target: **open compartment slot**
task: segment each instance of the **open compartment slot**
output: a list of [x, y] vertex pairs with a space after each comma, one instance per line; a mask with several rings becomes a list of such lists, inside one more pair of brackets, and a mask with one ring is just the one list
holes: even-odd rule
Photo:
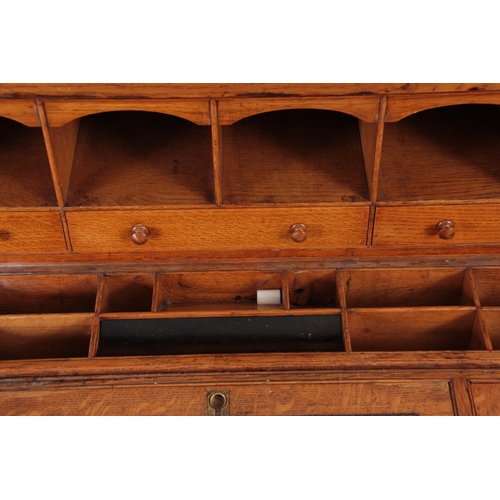
[[323, 271], [310, 270], [306, 271], [288, 271], [287, 276], [291, 308], [340, 308], [340, 304], [336, 292], [336, 270], [331, 270]]
[[90, 313], [85, 314], [78, 313], [74, 314], [47, 314], [13, 315], [0, 316], [0, 360], [6, 360], [35, 359], [54, 358], [87, 357], [94, 315]]
[[66, 206], [158, 206], [205, 205], [214, 203], [212, 150], [210, 126], [197, 125], [185, 119], [161, 113], [137, 111], [115, 111], [95, 114], [81, 118], [75, 148], [68, 194], [66, 200]]
[[97, 292], [98, 280], [97, 275], [6, 275], [0, 277], [0, 314], [34, 314], [94, 312]]
[[[155, 296], [157, 301], [156, 310], [165, 312], [188, 311], [224, 311], [243, 310], [254, 311], [258, 309], [283, 309], [281, 293], [283, 280], [281, 272], [238, 271], [167, 273], [160, 275], [158, 282], [158, 290]], [[274, 304], [257, 305], [257, 290], [276, 292], [265, 294], [277, 298]]]
[[500, 350], [500, 308], [488, 308], [483, 310], [483, 316], [485, 324], [485, 327], [491, 340], [491, 345], [494, 350]]
[[378, 201], [464, 200], [496, 199], [500, 197], [500, 176], [498, 167], [500, 163], [500, 105], [468, 104], [443, 107], [419, 112], [396, 123], [385, 123], [378, 191]]
[[342, 338], [341, 317], [337, 315], [291, 316], [253, 316], [219, 317], [173, 318], [105, 320], [101, 321], [100, 338], [97, 356], [125, 356], [183, 354], [247, 353], [282, 352], [330, 352], [343, 350]]
[[348, 310], [348, 322], [352, 351], [413, 351], [486, 349], [483, 335], [480, 324], [476, 317], [477, 309], [468, 307], [458, 308], [435, 307], [437, 308], [397, 308]]
[[139, 312], [152, 311], [153, 293], [155, 277], [154, 274], [136, 274], [132, 275], [103, 275], [102, 294], [100, 309], [99, 313], [118, 312]]
[[0, 116], [0, 207], [44, 207], [57, 206], [56, 196], [52, 179], [49, 162], [42, 131], [39, 127], [28, 127], [15, 121]]
[[474, 268], [472, 271], [472, 276], [475, 288], [476, 288], [479, 302], [482, 307], [500, 307], [500, 268]]
[[354, 269], [342, 271], [341, 275], [344, 282], [346, 297], [346, 304], [348, 308], [411, 307], [432, 306], [475, 306], [472, 288], [465, 269], [441, 269], [423, 268], [421, 269]]
[[267, 112], [245, 118], [233, 124], [221, 127], [222, 137], [223, 202], [229, 204], [324, 203], [353, 202], [368, 201], [368, 192], [357, 118], [340, 112], [311, 109], [298, 109]]

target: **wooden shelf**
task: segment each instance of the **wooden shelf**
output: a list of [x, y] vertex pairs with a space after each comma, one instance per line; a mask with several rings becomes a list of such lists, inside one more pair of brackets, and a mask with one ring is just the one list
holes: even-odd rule
[[232, 125], [222, 127], [223, 202], [230, 204], [328, 203], [368, 201], [368, 194], [357, 119], [342, 113], [319, 110], [284, 110], [264, 113], [240, 120]]
[[134, 111], [118, 111], [93, 115], [81, 118], [66, 206], [152, 206], [205, 205], [214, 203], [212, 157], [210, 127], [196, 125], [183, 119], [164, 114]]

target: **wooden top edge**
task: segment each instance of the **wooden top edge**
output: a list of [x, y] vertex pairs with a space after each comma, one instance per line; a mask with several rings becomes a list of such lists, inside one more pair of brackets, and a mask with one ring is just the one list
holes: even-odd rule
[[118, 377], [135, 374], [175, 374], [257, 372], [293, 372], [371, 370], [389, 369], [412, 370], [475, 370], [500, 370], [500, 353], [483, 351], [445, 351], [441, 352], [350, 353], [341, 352], [333, 353], [292, 353], [209, 355], [185, 355], [154, 357], [105, 358], [11, 361], [0, 361], [0, 378], [86, 376], [114, 375]]
[[286, 97], [352, 95], [374, 95], [397, 94], [473, 92], [489, 92], [500, 91], [500, 83], [309, 83], [164, 83], [89, 83], [0, 83], [0, 97], [63, 97], [84, 98], [126, 98], [130, 99], [145, 98], [213, 98], [264, 97]]

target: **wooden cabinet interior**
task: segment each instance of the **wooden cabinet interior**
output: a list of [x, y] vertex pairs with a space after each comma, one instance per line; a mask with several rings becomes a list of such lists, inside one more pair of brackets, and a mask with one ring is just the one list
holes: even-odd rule
[[[281, 95], [270, 86], [200, 85], [57, 87], [1, 84], [0, 93], [0, 391], [24, 386], [27, 377], [56, 377], [70, 386], [76, 373], [92, 382], [105, 373], [115, 375], [117, 384], [126, 384], [151, 362], [161, 374], [174, 366], [188, 377], [225, 383], [218, 371], [217, 356], [223, 356], [227, 373], [246, 373], [248, 377], [270, 371], [285, 381], [299, 371], [318, 380], [344, 370], [375, 385], [387, 379], [387, 370], [395, 369], [405, 378], [451, 379], [450, 396], [455, 413], [476, 412], [468, 378], [496, 377], [500, 366], [500, 262], [500, 85], [490, 84], [478, 88], [441, 86], [283, 85]], [[258, 305], [257, 290], [281, 290], [280, 304]], [[255, 329], [255, 338], [237, 336], [245, 321]]]

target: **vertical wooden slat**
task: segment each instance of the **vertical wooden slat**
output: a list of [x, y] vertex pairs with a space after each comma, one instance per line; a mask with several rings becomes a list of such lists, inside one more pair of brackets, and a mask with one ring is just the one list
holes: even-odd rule
[[62, 127], [49, 127], [49, 125], [43, 101], [39, 99], [37, 102], [37, 107], [44, 137], [58, 203], [60, 207], [64, 207], [69, 187], [74, 155], [79, 127], [79, 120], [75, 120]]
[[366, 245], [370, 248], [373, 244], [373, 237], [375, 224], [376, 212], [376, 205], [372, 204], [369, 208], [369, 213], [367, 231]]
[[100, 314], [109, 310], [109, 298], [107, 289], [105, 276], [99, 274], [99, 280], [97, 292], [95, 308], [90, 341], [88, 357], [92, 358], [96, 356], [98, 348], [100, 332]]
[[73, 252], [72, 242], [71, 239], [70, 232], [67, 220], [66, 214], [64, 210], [60, 209], [59, 211], [65, 239], [67, 250], [69, 252]]
[[282, 271], [282, 300], [284, 308], [285, 309], [289, 309], [291, 308], [290, 303], [289, 282], [289, 274], [287, 270]]
[[468, 268], [465, 274], [463, 287], [462, 294], [460, 301], [460, 305], [475, 305], [476, 307], [480, 307], [480, 303], [478, 294], [476, 286], [473, 278], [473, 274], [472, 269]]
[[218, 113], [218, 106], [216, 100], [211, 100], [210, 104], [211, 122], [212, 140], [213, 158], [214, 190], [215, 202], [218, 207], [223, 203], [222, 196], [222, 183], [221, 146], [222, 131], [219, 124]]
[[469, 385], [467, 380], [463, 378], [456, 378], [451, 381], [450, 386], [454, 410], [455, 415], [462, 416], [470, 416], [474, 415], [472, 403], [469, 391]]
[[377, 201], [378, 184], [380, 167], [385, 119], [387, 108], [387, 98], [383, 96], [380, 102], [379, 117], [378, 122], [374, 123], [359, 121], [361, 143], [362, 147], [366, 173], [370, 195], [370, 199], [373, 204]]
[[465, 305], [474, 304], [477, 308], [477, 312], [473, 328], [469, 349], [485, 349], [489, 351], [493, 350], [492, 342], [487, 327], [484, 313], [482, 309], [474, 278], [473, 269], [468, 268], [465, 275], [462, 296], [460, 301], [460, 305]]
[[339, 305], [341, 309], [342, 327], [342, 333], [344, 345], [346, 352], [352, 352], [351, 342], [348, 327], [348, 318], [346, 302], [345, 283], [345, 276], [344, 271], [338, 270], [336, 274], [336, 278], [337, 298]]
[[152, 306], [151, 308], [152, 312], [156, 312], [160, 311], [162, 306], [163, 300], [163, 294], [161, 288], [161, 284], [160, 279], [161, 275], [159, 272], [155, 274], [155, 278], [153, 290], [152, 301]]
[[376, 211], [376, 203], [377, 199], [379, 176], [382, 148], [385, 118], [387, 110], [387, 98], [383, 96], [380, 102], [379, 117], [378, 122], [371, 123], [367, 122], [359, 121], [360, 136], [366, 174], [372, 206], [370, 207], [370, 211], [368, 223], [367, 242], [368, 247], [372, 245]]

